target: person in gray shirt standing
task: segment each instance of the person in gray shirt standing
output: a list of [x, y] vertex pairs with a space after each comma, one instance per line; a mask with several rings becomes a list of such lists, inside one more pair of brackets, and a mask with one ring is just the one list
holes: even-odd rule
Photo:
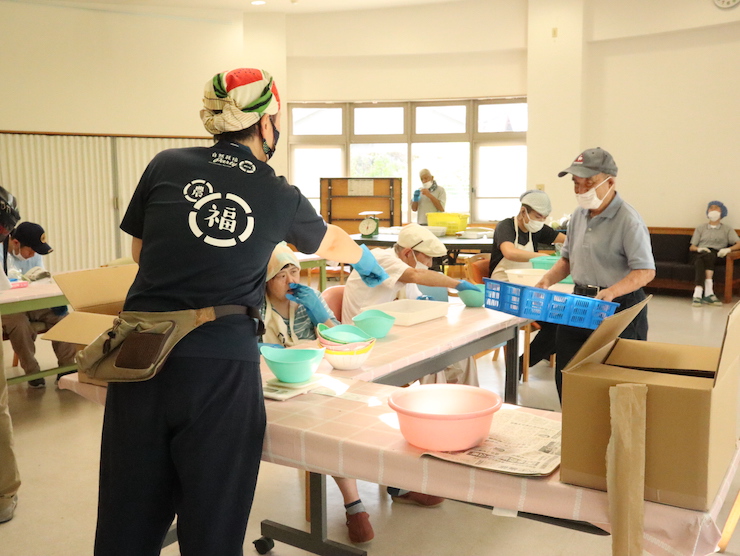
[[413, 211], [418, 212], [417, 222], [421, 225], [428, 225], [427, 214], [431, 212], [444, 212], [446, 201], [446, 194], [445, 189], [437, 184], [433, 176], [427, 168], [420, 171], [420, 178], [422, 182], [422, 187], [416, 190], [413, 195], [411, 207]]
[[[561, 258], [536, 286], [547, 288], [571, 274], [575, 284], [574, 293], [619, 303], [618, 312], [638, 303], [647, 297], [641, 289], [655, 277], [655, 266], [648, 229], [637, 211], [623, 200], [616, 190], [617, 167], [611, 155], [600, 147], [582, 152], [569, 167], [559, 173], [559, 178], [571, 173], [579, 209], [575, 209], [568, 224], [566, 239], [561, 252]], [[592, 333], [590, 329], [559, 325], [556, 337], [556, 387], [562, 401], [562, 371]], [[647, 341], [648, 323], [646, 306], [619, 337]]]
[[721, 307], [722, 303], [713, 292], [713, 277], [717, 259], [726, 257], [731, 251], [740, 250], [740, 239], [732, 227], [719, 221], [728, 215], [728, 210], [722, 202], [714, 200], [708, 203], [706, 214], [709, 222], [696, 228], [691, 240], [689, 250], [696, 254], [694, 258], [695, 272], [695, 287], [692, 300], [692, 306], [712, 305]]

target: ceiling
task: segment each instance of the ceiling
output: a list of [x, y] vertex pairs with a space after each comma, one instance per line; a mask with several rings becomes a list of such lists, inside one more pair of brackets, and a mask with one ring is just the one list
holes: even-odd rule
[[393, 7], [414, 6], [448, 3], [452, 4], [462, 0], [264, 0], [266, 5], [258, 6], [251, 5], [251, 0], [75, 0], [71, 3], [78, 5], [124, 5], [144, 7], [164, 7], [173, 8], [234, 10], [249, 13], [266, 13], [270, 12], [291, 14], [373, 9]]

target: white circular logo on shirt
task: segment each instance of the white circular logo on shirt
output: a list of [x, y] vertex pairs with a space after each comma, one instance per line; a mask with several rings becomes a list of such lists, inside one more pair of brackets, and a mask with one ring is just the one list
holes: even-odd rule
[[193, 205], [193, 209], [189, 214], [189, 225], [192, 232], [197, 238], [202, 238], [205, 243], [217, 247], [232, 247], [250, 237], [254, 229], [254, 218], [250, 206], [241, 198], [233, 194], [213, 193], [202, 198]]
[[194, 203], [201, 199], [205, 196], [213, 193], [213, 186], [205, 180], [201, 179], [196, 179], [186, 184], [183, 190], [183, 194], [187, 200]]

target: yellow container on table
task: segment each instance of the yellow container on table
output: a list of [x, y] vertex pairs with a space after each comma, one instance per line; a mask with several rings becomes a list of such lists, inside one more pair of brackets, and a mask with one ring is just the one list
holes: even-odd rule
[[446, 235], [454, 235], [458, 232], [464, 230], [467, 226], [469, 215], [458, 213], [434, 212], [432, 213], [427, 213], [427, 222], [429, 226], [443, 226], [447, 228]]

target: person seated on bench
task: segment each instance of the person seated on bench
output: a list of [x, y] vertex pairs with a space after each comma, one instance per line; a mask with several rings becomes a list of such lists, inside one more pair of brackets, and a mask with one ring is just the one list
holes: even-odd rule
[[703, 305], [720, 306], [723, 304], [713, 292], [713, 277], [717, 259], [726, 257], [731, 251], [740, 250], [740, 239], [734, 229], [720, 220], [728, 215], [728, 210], [722, 202], [714, 200], [708, 203], [706, 214], [708, 222], [696, 228], [691, 240], [689, 250], [697, 255], [694, 259], [695, 271], [695, 287], [691, 305], [699, 307]]

